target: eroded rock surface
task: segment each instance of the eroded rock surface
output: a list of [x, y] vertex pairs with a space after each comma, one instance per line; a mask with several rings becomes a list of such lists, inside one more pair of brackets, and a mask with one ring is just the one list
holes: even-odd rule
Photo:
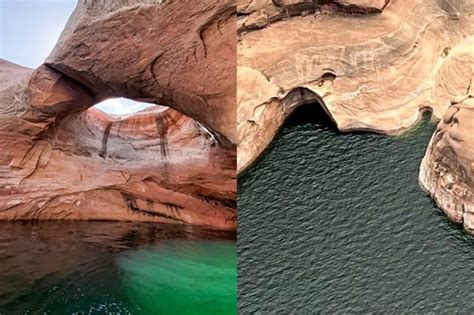
[[453, 1], [443, 0], [386, 1], [368, 0], [355, 1], [331, 0], [243, 0], [238, 2], [238, 89], [237, 93], [238, 115], [238, 168], [240, 172], [249, 167], [268, 145], [285, 119], [297, 107], [307, 103], [323, 107], [341, 131], [367, 130], [388, 134], [400, 133], [418, 122], [423, 111], [431, 110], [435, 119], [440, 119], [451, 103], [466, 96], [473, 78], [474, 44], [474, 2], [466, 0]]
[[46, 61], [47, 65], [79, 82], [99, 97], [121, 96], [136, 99], [144, 99], [169, 106], [189, 116], [210, 128], [219, 132], [235, 142], [236, 138], [235, 122], [236, 66], [236, 28], [235, 2], [231, 0], [184, 1], [152, 0], [122, 0], [118, 1], [96, 0], [80, 0], [56, 46]]
[[432, 138], [421, 165], [419, 178], [422, 186], [435, 200], [438, 206], [447, 214], [449, 218], [458, 223], [462, 223], [465, 229], [470, 233], [474, 233], [474, 98], [468, 98], [459, 103], [450, 106], [437, 128]]
[[[0, 59], [0, 220], [43, 219], [130, 220], [202, 225], [223, 229], [236, 229], [236, 148], [233, 142], [235, 126], [235, 40], [235, 5], [230, 1], [203, 1], [190, 3], [186, 1], [95, 1], [81, 0], [56, 47], [44, 65], [33, 71]], [[117, 120], [91, 107], [106, 97], [120, 96], [168, 105], [169, 109], [150, 110]]]

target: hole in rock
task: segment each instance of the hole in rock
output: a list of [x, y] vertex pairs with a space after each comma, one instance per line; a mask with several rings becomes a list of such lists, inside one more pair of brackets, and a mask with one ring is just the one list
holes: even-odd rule
[[169, 107], [153, 104], [155, 103], [140, 102], [125, 98], [110, 98], [96, 104], [93, 108], [98, 109], [108, 114], [113, 118], [117, 119], [124, 118], [140, 113], [152, 111], [164, 111]]
[[317, 103], [313, 103], [302, 105], [295, 109], [286, 120], [285, 125], [289, 127], [298, 125], [311, 124], [323, 126], [327, 127], [334, 131], [338, 131], [337, 127], [335, 123], [329, 115], [324, 109], [321, 104], [316, 102]]

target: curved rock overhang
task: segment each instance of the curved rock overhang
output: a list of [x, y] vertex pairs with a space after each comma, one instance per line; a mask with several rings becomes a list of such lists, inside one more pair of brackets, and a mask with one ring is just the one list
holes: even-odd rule
[[340, 131], [367, 130], [387, 134], [395, 134], [403, 132], [418, 122], [424, 111], [431, 111], [435, 119], [440, 119], [451, 103], [467, 95], [473, 76], [472, 66], [474, 58], [474, 3], [470, 1], [417, 0], [408, 2], [399, 0], [328, 0], [322, 1], [288, 0], [274, 1], [266, 0], [238, 1], [238, 56], [237, 85], [238, 172], [240, 173], [251, 165], [268, 145], [287, 116], [298, 106], [317, 101], [335, 122]]
[[[117, 2], [81, 0], [78, 4], [57, 45], [45, 64], [34, 71], [5, 61], [0, 61], [0, 189], [0, 220], [37, 219], [129, 220], [192, 224], [232, 230], [236, 228], [236, 148], [234, 144], [235, 108], [235, 44], [234, 5], [229, 1], [203, 1], [191, 6], [183, 2], [149, 1], [123, 1]], [[147, 111], [117, 120], [91, 107], [107, 97], [124, 97], [162, 104], [171, 107], [164, 111]]]
[[474, 235], [474, 99], [472, 94], [449, 107], [434, 133], [420, 167], [419, 181], [421, 185], [433, 198], [450, 219], [457, 223], [463, 224], [464, 229]]
[[112, 97], [124, 97], [132, 99], [147, 99], [152, 102], [171, 107], [235, 142], [236, 46], [236, 9], [235, 2], [230, 0], [186, 1], [127, 0], [115, 1], [98, 0], [94, 1], [80, 0], [57, 44], [44, 64], [84, 86], [97, 100]]

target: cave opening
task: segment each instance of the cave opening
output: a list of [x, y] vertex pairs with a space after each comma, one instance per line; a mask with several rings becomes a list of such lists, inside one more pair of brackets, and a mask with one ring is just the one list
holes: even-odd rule
[[121, 98], [110, 98], [96, 104], [91, 108], [97, 109], [107, 114], [111, 117], [115, 119], [121, 119], [129, 117], [138, 114], [152, 111], [155, 112], [165, 111], [168, 107], [147, 102], [138, 101], [126, 98], [119, 97]]
[[323, 107], [319, 102], [312, 102], [314, 103], [305, 104], [297, 107], [288, 117], [285, 122], [284, 126], [289, 127], [308, 124], [317, 125], [321, 126], [326, 127], [335, 132], [339, 132], [336, 124]]

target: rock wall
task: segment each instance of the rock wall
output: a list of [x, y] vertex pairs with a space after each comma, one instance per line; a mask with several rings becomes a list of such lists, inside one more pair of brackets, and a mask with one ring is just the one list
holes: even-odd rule
[[470, 233], [474, 233], [474, 98], [468, 98], [449, 107], [432, 138], [421, 165], [419, 179], [422, 186], [434, 199], [439, 207], [443, 210], [450, 219], [458, 223], [462, 223], [465, 229]]
[[386, 134], [400, 133], [418, 122], [423, 111], [431, 110], [435, 119], [440, 119], [452, 101], [465, 96], [473, 75], [472, 71], [474, 31], [474, 2], [466, 0], [453, 1], [443, 0], [333, 0], [317, 1], [295, 0], [238, 0], [238, 68], [237, 72], [238, 90], [237, 94], [238, 168], [239, 173], [249, 167], [268, 145], [285, 119], [295, 108], [304, 104], [312, 104], [323, 107], [341, 131], [368, 130]]
[[[236, 175], [235, 116], [235, 5], [230, 1], [154, 1], [138, 0], [98, 1], [80, 0], [54, 50], [43, 65], [34, 71], [0, 59], [0, 220], [47, 219], [129, 220], [201, 225], [231, 230], [236, 228]], [[158, 108], [120, 119], [115, 119], [91, 107], [105, 98], [119, 96], [167, 105], [167, 109]]]

